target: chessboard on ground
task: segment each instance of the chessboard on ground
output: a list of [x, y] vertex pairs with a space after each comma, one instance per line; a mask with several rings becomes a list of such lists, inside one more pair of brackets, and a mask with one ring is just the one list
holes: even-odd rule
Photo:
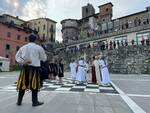
[[42, 90], [47, 91], [65, 91], [80, 92], [86, 92], [101, 93], [113, 93], [118, 94], [118, 93], [114, 87], [112, 85], [108, 86], [104, 86], [96, 84], [90, 83], [76, 84], [78, 83], [72, 83], [72, 81], [66, 79], [65, 81], [64, 79], [62, 83], [58, 83], [57, 81], [45, 81], [43, 86]]
[[[43, 88], [42, 86], [41, 91], [54, 91], [69, 92], [84, 92], [99, 93], [109, 93], [118, 94], [118, 93], [114, 87], [112, 85], [108, 86], [104, 86], [96, 84], [90, 83], [82, 83], [84, 84], [71, 83], [73, 82], [69, 79], [63, 79], [62, 83], [57, 82], [59, 81], [53, 80], [45, 80], [43, 83]], [[12, 84], [12, 85], [5, 87], [1, 88], [0, 91], [12, 91], [16, 90], [16, 84]]]

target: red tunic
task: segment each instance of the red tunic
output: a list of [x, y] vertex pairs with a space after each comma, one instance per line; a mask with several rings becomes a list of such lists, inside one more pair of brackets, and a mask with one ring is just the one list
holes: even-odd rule
[[92, 83], [97, 83], [96, 73], [95, 68], [95, 66], [92, 66]]

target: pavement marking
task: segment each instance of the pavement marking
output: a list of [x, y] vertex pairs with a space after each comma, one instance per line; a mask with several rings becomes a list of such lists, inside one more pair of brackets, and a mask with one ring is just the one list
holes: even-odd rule
[[150, 75], [146, 74], [148, 75], [143, 75], [141, 76], [149, 77]]
[[[51, 91], [52, 93], [61, 94], [79, 94], [81, 92], [76, 92], [64, 91]], [[47, 92], [49, 91], [45, 91], [43, 92]]]
[[11, 76], [12, 77], [8, 77], [0, 76], [0, 80], [1, 79], [5, 78], [3, 79], [8, 78], [16, 78]]
[[130, 108], [134, 113], [147, 113], [139, 106], [129, 97], [118, 87], [112, 82], [111, 83], [119, 93], [121, 97], [124, 101]]
[[150, 97], [150, 95], [137, 94], [127, 94], [128, 96], [137, 97]]
[[127, 81], [142, 81], [146, 82], [147, 80], [147, 82], [150, 81], [150, 80], [144, 79], [111, 79], [114, 80]]
[[8, 89], [7, 90], [5, 89], [1, 89], [0, 92], [12, 92], [10, 91], [15, 92], [16, 92], [16, 90], [12, 90]]

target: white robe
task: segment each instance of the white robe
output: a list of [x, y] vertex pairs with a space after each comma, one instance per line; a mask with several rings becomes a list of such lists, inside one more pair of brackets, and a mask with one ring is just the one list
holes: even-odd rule
[[100, 61], [100, 65], [102, 77], [102, 82], [100, 83], [104, 84], [107, 84], [111, 82], [109, 73], [107, 65], [107, 61], [105, 64], [104, 60], [100, 60], [99, 63]]
[[85, 63], [85, 67], [86, 65], [85, 69], [85, 73], [86, 79], [87, 81], [91, 81], [91, 74], [87, 74], [89, 73], [89, 64], [87, 63]]
[[93, 63], [95, 67], [96, 77], [98, 83], [102, 82], [101, 81], [100, 76], [100, 66], [98, 60], [94, 60]]
[[79, 82], [86, 81], [86, 75], [85, 68], [85, 64], [83, 60], [79, 60], [78, 67], [77, 71], [78, 69], [77, 73], [77, 77], [76, 80], [81, 81]]
[[77, 66], [77, 63], [73, 62], [74, 63], [70, 63], [69, 67], [70, 65], [70, 72], [71, 78], [72, 80], [76, 80], [76, 76], [77, 74], [76, 70]]

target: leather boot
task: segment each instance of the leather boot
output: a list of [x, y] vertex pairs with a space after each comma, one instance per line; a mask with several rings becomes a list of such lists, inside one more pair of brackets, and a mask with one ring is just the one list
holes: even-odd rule
[[38, 90], [32, 90], [32, 106], [37, 107], [35, 106], [39, 106], [45, 103], [42, 102], [39, 102], [38, 99]]
[[41, 102], [37, 101], [39, 102], [33, 103], [32, 104], [33, 107], [39, 106], [45, 103]]
[[18, 94], [18, 100], [16, 104], [19, 106], [22, 104], [22, 100], [25, 92], [25, 90], [20, 90]]
[[19, 106], [22, 104], [22, 98], [18, 98], [18, 100], [16, 104]]

